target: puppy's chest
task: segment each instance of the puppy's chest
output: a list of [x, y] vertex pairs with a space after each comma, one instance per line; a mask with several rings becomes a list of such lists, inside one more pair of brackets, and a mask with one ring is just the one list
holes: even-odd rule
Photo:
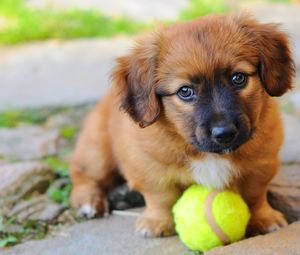
[[223, 189], [229, 187], [234, 178], [239, 175], [239, 171], [238, 167], [229, 160], [216, 155], [206, 155], [204, 159], [194, 160], [190, 161], [189, 166], [192, 173], [193, 179], [198, 183], [212, 188], [219, 189]]

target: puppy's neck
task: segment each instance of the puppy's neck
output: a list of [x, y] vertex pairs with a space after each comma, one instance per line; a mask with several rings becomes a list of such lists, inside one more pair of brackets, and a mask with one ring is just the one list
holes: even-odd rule
[[230, 186], [230, 185], [235, 178], [239, 176], [239, 170], [237, 166], [228, 158], [216, 154], [208, 153], [203, 156], [203, 157], [199, 159], [195, 159], [190, 161], [190, 168], [192, 172], [193, 179], [198, 183], [214, 189], [224, 189]]

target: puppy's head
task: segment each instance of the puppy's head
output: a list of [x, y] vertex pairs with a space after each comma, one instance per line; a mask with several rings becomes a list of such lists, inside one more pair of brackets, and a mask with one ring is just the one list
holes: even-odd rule
[[121, 106], [141, 127], [145, 127], [153, 123], [160, 118], [168, 121], [180, 136], [201, 151], [221, 153], [233, 150], [249, 140], [259, 122], [263, 112], [267, 110], [266, 104], [269, 96], [280, 96], [290, 89], [294, 72], [294, 66], [291, 56], [287, 36], [273, 24], [261, 24], [246, 15], [212, 15], [190, 22], [180, 24], [162, 29], [157, 33], [143, 37], [129, 55], [118, 59], [118, 64], [113, 74], [114, 83], [120, 91], [121, 101]]

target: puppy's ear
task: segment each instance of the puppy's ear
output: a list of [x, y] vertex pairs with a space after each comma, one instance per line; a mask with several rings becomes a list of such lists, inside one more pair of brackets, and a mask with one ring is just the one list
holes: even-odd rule
[[157, 65], [158, 43], [158, 37], [155, 33], [142, 37], [129, 55], [117, 59], [117, 65], [113, 72], [112, 77], [114, 85], [119, 91], [121, 102], [121, 108], [125, 110], [131, 116], [133, 120], [139, 123], [140, 127], [145, 127], [154, 123], [159, 116], [160, 112], [160, 103], [155, 92], [155, 85], [156, 83], [155, 76]]
[[289, 42], [287, 35], [283, 32], [279, 30], [278, 25], [274, 24], [260, 24], [256, 22], [252, 22], [251, 26], [251, 32], [254, 32], [256, 39], [255, 43], [260, 53], [260, 62], [259, 67], [260, 77], [263, 84], [268, 94], [275, 97], [283, 95], [286, 91], [292, 88], [292, 84], [295, 73], [295, 66], [291, 56], [291, 52]]

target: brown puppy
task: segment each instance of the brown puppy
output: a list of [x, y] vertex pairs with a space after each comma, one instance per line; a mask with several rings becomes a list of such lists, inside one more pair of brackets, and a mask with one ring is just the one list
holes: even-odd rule
[[88, 216], [101, 215], [107, 210], [106, 191], [114, 184], [116, 176], [120, 173], [126, 178], [130, 186], [143, 194], [146, 201], [146, 210], [137, 222], [137, 232], [145, 236], [165, 236], [174, 234], [174, 226], [171, 209], [183, 190], [195, 182], [219, 189], [230, 188], [240, 193], [251, 209], [252, 217], [248, 228], [249, 233], [268, 233], [288, 224], [282, 214], [271, 208], [266, 199], [266, 190], [268, 184], [279, 168], [278, 154], [283, 138], [279, 109], [273, 97], [280, 96], [290, 88], [294, 74], [294, 67], [286, 35], [273, 24], [261, 24], [246, 15], [213, 15], [162, 29], [156, 33], [146, 35], [139, 40], [135, 48], [126, 56], [119, 58], [113, 74], [113, 87], [90, 114], [78, 142], [71, 164], [71, 171], [73, 183], [72, 205]]

